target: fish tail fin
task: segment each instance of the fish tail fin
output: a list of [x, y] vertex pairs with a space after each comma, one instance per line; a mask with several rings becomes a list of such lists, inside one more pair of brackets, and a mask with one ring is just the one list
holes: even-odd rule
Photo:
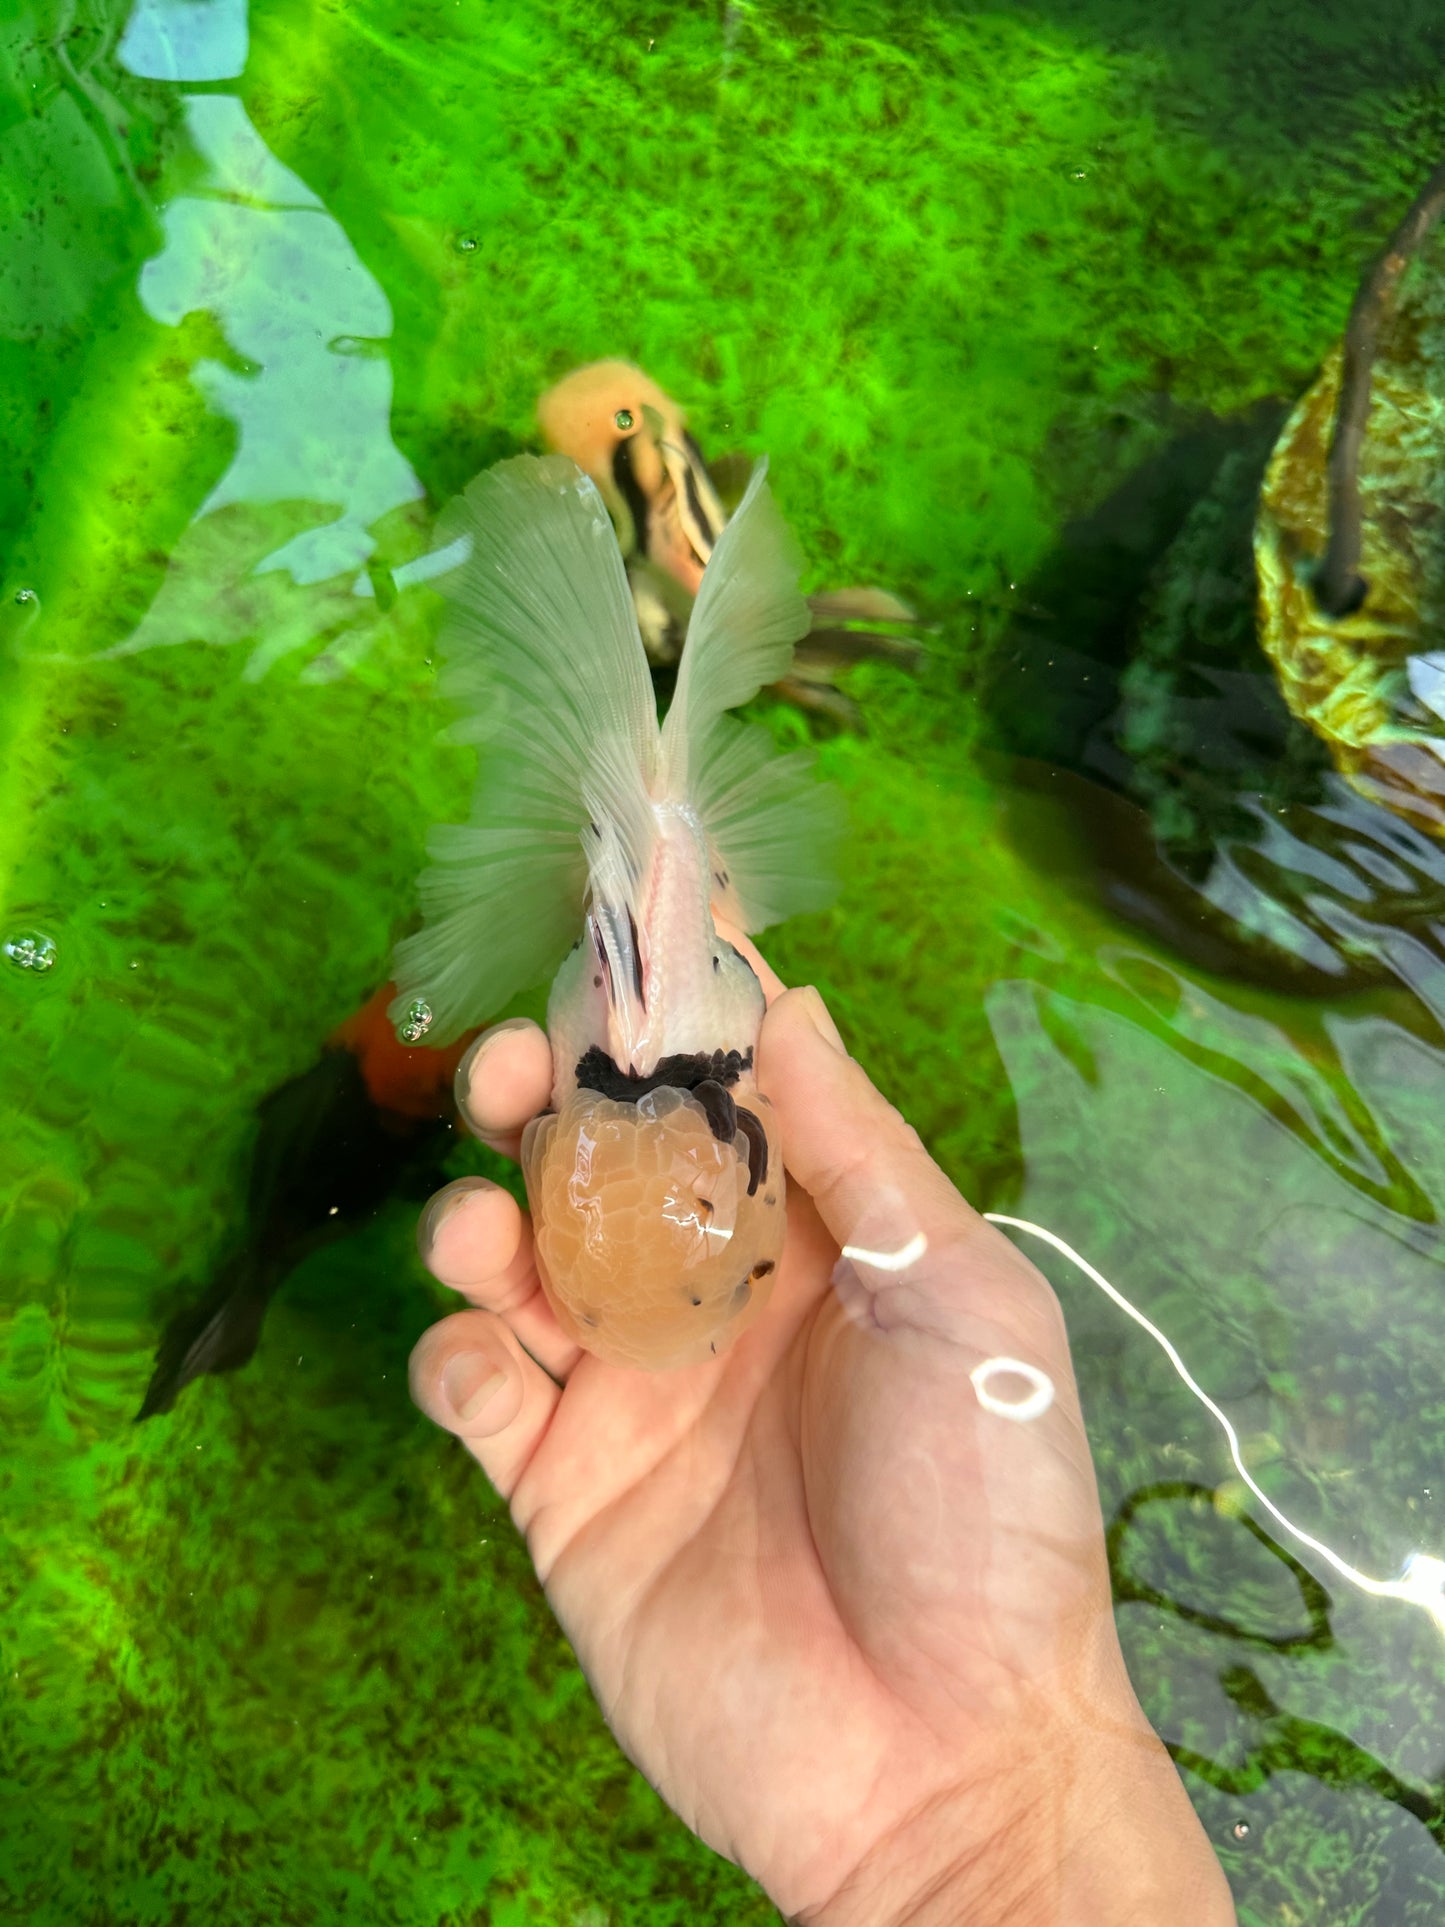
[[423, 928], [396, 948], [394, 1022], [424, 1003], [427, 1042], [446, 1043], [555, 969], [577, 934], [587, 887], [588, 826], [607, 821], [634, 855], [652, 823], [648, 795], [658, 753], [656, 706], [616, 535], [597, 487], [567, 457], [526, 457], [500, 463], [474, 480], [441, 520], [438, 539], [465, 545], [467, 558], [441, 585], [454, 604], [443, 633], [443, 691], [463, 709], [452, 737], [478, 745], [479, 770], [469, 823], [435, 828], [427, 845], [432, 864], [420, 881]]
[[798, 588], [801, 554], [766, 485], [766, 461], [759, 463], [741, 503], [716, 543], [702, 578], [678, 672], [676, 691], [661, 732], [658, 791], [695, 807], [708, 834], [718, 886], [717, 909], [744, 930], [754, 931], [795, 912], [819, 907], [830, 898], [843, 813], [835, 792], [815, 782], [808, 752], [778, 755], [767, 730], [732, 719], [727, 712], [788, 674], [797, 644], [810, 627], [810, 607]]

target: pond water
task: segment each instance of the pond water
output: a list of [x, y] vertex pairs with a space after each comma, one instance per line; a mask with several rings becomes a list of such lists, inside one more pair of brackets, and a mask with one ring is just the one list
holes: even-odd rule
[[[1063, 1257], [1032, 1244], [1065, 1304], [1109, 1527], [1118, 1621], [1135, 1686], [1177, 1760], [1248, 1923], [1434, 1923], [1445, 1909], [1445, 1621], [1431, 1603], [1372, 1590], [1445, 1555], [1445, 845], [1352, 791], [1281, 701], [1255, 636], [1250, 524], [1269, 448], [1340, 333], [1360, 275], [1445, 147], [1445, 36], [1435, 4], [1159, 8], [1145, 0], [1047, 0], [990, 6], [593, 4], [36, 0], [0, 26], [0, 941], [0, 1534], [0, 1913], [32, 1922], [760, 1922], [777, 1918], [756, 1887], [693, 1841], [615, 1750], [499, 1502], [406, 1396], [406, 1353], [443, 1304], [414, 1257], [415, 1211], [440, 1174], [492, 1166], [445, 1123], [405, 1131], [381, 1121], [324, 1043], [386, 979], [392, 942], [411, 925], [425, 828], [465, 806], [469, 759], [440, 740], [432, 657], [440, 605], [424, 564], [438, 507], [481, 467], [537, 442], [536, 397], [575, 364], [626, 355], [682, 400], [708, 453], [766, 454], [816, 587], [876, 582], [913, 604], [929, 631], [921, 670], [867, 662], [843, 677], [857, 726], [763, 702], [780, 739], [815, 741], [852, 814], [839, 902], [764, 942], [785, 979], [818, 983], [855, 1052], [977, 1206], [1049, 1226], [1099, 1268], [1168, 1339], [1237, 1431], [1243, 1464], [1295, 1537], [1240, 1477], [1222, 1429], [1146, 1331]], [[255, 1355], [137, 1424], [164, 1334], [218, 1279], [239, 1285]]]

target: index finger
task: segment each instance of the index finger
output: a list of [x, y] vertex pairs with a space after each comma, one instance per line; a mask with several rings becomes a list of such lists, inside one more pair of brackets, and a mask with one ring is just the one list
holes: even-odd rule
[[526, 1124], [550, 1103], [553, 1078], [552, 1052], [544, 1031], [531, 1020], [513, 1019], [491, 1027], [477, 1038], [458, 1064], [454, 1090], [458, 1110], [470, 1130], [493, 1149], [514, 1158], [519, 1154], [521, 1133]]

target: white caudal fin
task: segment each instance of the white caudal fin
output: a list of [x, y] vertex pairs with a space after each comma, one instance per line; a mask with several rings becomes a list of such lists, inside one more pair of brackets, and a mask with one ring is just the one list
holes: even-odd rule
[[703, 575], [678, 672], [676, 691], [663, 726], [656, 793], [692, 804], [703, 821], [711, 845], [719, 911], [748, 932], [793, 913], [822, 906], [833, 893], [832, 870], [842, 811], [835, 793], [816, 784], [807, 752], [778, 756], [766, 730], [741, 723], [725, 714], [789, 672], [796, 644], [810, 628], [810, 610], [798, 587], [801, 555], [766, 485], [766, 461], [758, 463], [740, 506], [716, 543]]
[[425, 926], [396, 948], [394, 1020], [420, 999], [432, 1013], [427, 1042], [443, 1043], [494, 1014], [517, 993], [553, 971], [578, 935], [589, 881], [583, 833], [599, 819], [613, 825], [624, 852], [642, 853], [652, 824], [648, 795], [659, 751], [655, 701], [620, 552], [605, 506], [593, 483], [568, 458], [552, 457], [508, 460], [479, 476], [441, 518], [439, 542], [470, 541], [470, 556], [442, 585], [454, 604], [443, 633], [443, 689], [465, 712], [453, 736], [479, 747], [479, 772], [469, 824], [437, 827], [427, 841], [432, 863], [419, 884]]

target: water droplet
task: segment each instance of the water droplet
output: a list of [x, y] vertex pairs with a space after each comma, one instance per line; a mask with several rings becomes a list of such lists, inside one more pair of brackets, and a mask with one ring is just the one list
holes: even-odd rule
[[38, 596], [32, 588], [22, 587], [15, 591], [14, 602], [20, 606], [32, 606], [38, 603]]
[[56, 943], [49, 937], [34, 930], [15, 934], [4, 941], [3, 952], [7, 959], [18, 968], [39, 973], [47, 972], [54, 967], [58, 955]]
[[431, 1028], [434, 1020], [434, 1012], [424, 1000], [416, 999], [409, 1005], [397, 1029], [397, 1035], [403, 1043], [412, 1044], [419, 1042]]
[[614, 415], [615, 426], [620, 430], [629, 430], [633, 427], [635, 418], [633, 412], [626, 408], [620, 408]]
[[475, 237], [467, 235], [461, 237], [458, 242], [459, 251], [467, 253], [476, 251], [478, 243]]
[[1242, 1841], [1250, 1836], [1251, 1830], [1250, 1824], [1244, 1820], [1238, 1820], [1233, 1824], [1231, 1831], [1233, 1838], [1238, 1841]]

